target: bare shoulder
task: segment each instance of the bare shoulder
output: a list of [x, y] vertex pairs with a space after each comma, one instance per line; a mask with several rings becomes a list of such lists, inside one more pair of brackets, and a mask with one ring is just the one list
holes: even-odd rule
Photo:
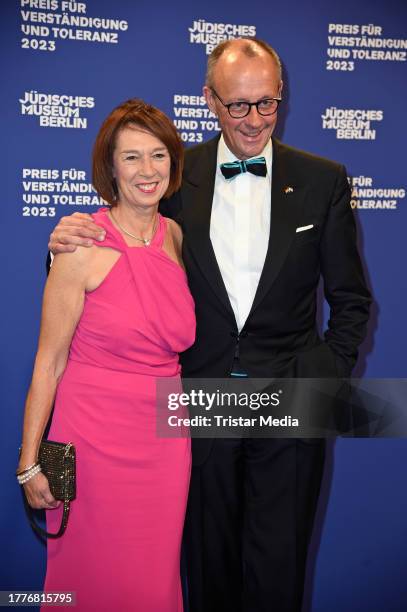
[[169, 232], [175, 243], [178, 248], [181, 248], [182, 244], [183, 236], [181, 227], [172, 219], [168, 218], [166, 218], [167, 226]]
[[60, 253], [55, 255], [50, 272], [50, 277], [54, 279], [66, 279], [71, 278], [79, 281], [77, 282], [85, 280], [93, 262], [95, 259], [98, 250], [96, 246], [88, 247], [84, 247], [78, 246], [74, 252]]
[[167, 219], [167, 231], [165, 236], [163, 248], [167, 253], [167, 255], [183, 268], [184, 268], [182, 260], [182, 243], [183, 237], [181, 228], [176, 222], [171, 219]]

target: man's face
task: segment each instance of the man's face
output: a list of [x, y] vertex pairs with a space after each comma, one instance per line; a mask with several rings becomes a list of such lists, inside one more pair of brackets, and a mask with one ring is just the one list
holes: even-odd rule
[[[272, 57], [265, 53], [252, 58], [248, 57], [237, 51], [226, 51], [220, 58], [214, 68], [213, 75], [213, 86], [216, 92], [225, 104], [239, 101], [256, 102], [263, 99], [277, 97], [281, 95], [282, 83], [279, 78], [278, 69]], [[243, 118], [233, 118], [229, 115], [228, 111], [216, 97], [210, 88], [205, 85], [203, 92], [210, 110], [217, 115], [226, 144], [230, 150], [238, 159], [243, 160], [259, 155], [262, 151], [270, 138], [276, 124], [277, 114], [263, 116], [258, 113], [256, 107], [251, 107], [249, 114]]]

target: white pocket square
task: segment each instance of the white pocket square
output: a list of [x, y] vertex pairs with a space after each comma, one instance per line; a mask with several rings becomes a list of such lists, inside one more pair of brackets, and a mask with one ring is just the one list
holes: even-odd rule
[[299, 227], [296, 228], [296, 233], [308, 230], [313, 228], [315, 226], [312, 224], [308, 225]]

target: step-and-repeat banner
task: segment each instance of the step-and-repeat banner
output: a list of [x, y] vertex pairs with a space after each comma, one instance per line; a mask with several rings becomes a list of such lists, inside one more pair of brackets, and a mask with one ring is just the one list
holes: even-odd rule
[[[41, 589], [45, 567], [45, 549], [28, 527], [14, 474], [21, 435], [23, 407], [37, 342], [48, 238], [59, 217], [76, 212], [94, 212], [101, 203], [91, 184], [90, 163], [92, 144], [102, 120], [116, 104], [136, 95], [161, 108], [172, 118], [187, 147], [218, 134], [219, 124], [206, 106], [202, 93], [207, 55], [220, 40], [253, 35], [269, 41], [281, 55], [284, 68], [284, 92], [276, 134], [283, 142], [346, 164], [353, 191], [351, 204], [357, 220], [361, 250], [375, 301], [369, 331], [356, 372], [358, 376], [388, 378], [406, 376], [406, 286], [405, 277], [407, 217], [406, 187], [407, 7], [405, 0], [373, 1], [369, 0], [256, 2], [207, 0], [201, 4], [184, 0], [148, 2], [144, 0], [91, 0], [80, 2], [65, 0], [5, 0], [1, 5], [2, 233], [2, 339], [0, 374], [3, 380], [0, 425], [1, 527], [0, 589]], [[306, 607], [313, 612], [383, 611], [394, 612], [407, 609], [407, 489], [406, 485], [407, 443], [404, 439], [339, 440], [330, 449], [320, 512], [314, 536], [307, 587]]]

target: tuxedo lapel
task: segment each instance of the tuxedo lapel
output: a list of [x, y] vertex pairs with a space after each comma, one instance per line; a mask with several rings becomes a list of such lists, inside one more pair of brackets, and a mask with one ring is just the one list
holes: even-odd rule
[[305, 186], [296, 184], [295, 172], [287, 157], [287, 148], [273, 138], [273, 153], [271, 199], [270, 234], [268, 248], [262, 272], [250, 314], [257, 308], [270, 289], [281, 269], [289, 250], [291, 243], [294, 238], [304, 200], [304, 192]]
[[215, 138], [203, 145], [191, 161], [187, 157], [182, 188], [183, 218], [183, 229], [188, 248], [207, 280], [212, 289], [232, 318], [233, 322], [235, 321], [233, 312], [222, 276], [220, 272], [210, 238], [210, 222], [215, 180], [217, 156], [217, 149], [219, 138]]
[[[234, 323], [234, 315], [210, 239], [210, 223], [216, 170], [218, 138], [208, 142], [195, 152], [191, 160], [187, 158], [182, 191], [184, 233], [188, 248], [216, 295], [228, 312]], [[269, 243], [264, 265], [249, 317], [252, 312], [257, 308], [272, 286], [283, 265], [298, 226], [302, 208], [304, 203], [305, 186], [298, 183], [293, 163], [288, 149], [278, 141], [273, 139], [273, 153], [270, 230]]]

